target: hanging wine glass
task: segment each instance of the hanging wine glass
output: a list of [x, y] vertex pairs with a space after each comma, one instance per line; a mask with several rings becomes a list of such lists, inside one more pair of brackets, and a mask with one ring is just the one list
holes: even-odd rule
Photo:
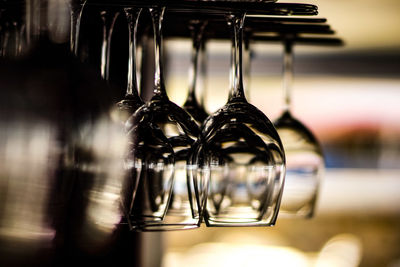
[[71, 23], [70, 44], [70, 48], [72, 53], [76, 56], [78, 55], [78, 48], [79, 36], [82, 13], [82, 12], [87, 0], [71, 0], [69, 1], [70, 9]]
[[282, 114], [275, 122], [275, 126], [282, 140], [285, 149], [286, 157], [286, 173], [285, 188], [282, 199], [280, 215], [292, 217], [311, 217], [314, 212], [318, 191], [320, 181], [324, 168], [324, 160], [320, 145], [315, 137], [309, 129], [291, 115], [290, 107], [291, 105], [291, 95], [293, 75], [293, 64], [292, 41], [286, 38], [284, 45], [284, 61], [283, 84], [284, 105]]
[[[139, 17], [142, 10], [142, 8], [131, 7], [133, 8], [123, 8], [127, 19], [129, 38], [129, 47], [128, 72], [126, 93], [124, 99], [117, 103], [118, 111], [118, 120], [125, 124], [128, 119], [138, 108], [144, 104], [144, 103], [138, 94], [138, 89], [136, 73], [136, 49], [137, 29]], [[127, 214], [132, 201], [135, 197], [136, 192], [140, 175], [141, 163], [136, 157], [132, 157], [130, 152], [124, 162], [126, 176], [122, 187], [121, 196], [122, 209]]]
[[[244, 93], [242, 71], [242, 48], [244, 13], [238, 14], [231, 13], [228, 17], [228, 24], [233, 32], [232, 40], [231, 75], [231, 88], [227, 104], [206, 119], [191, 163], [199, 166], [200, 172], [196, 172], [194, 179], [199, 184], [198, 188], [209, 187], [208, 194], [200, 197], [201, 202], [206, 196], [207, 200], [204, 216], [206, 226], [270, 226], [275, 223], [279, 209], [285, 171], [285, 158], [283, 148], [278, 134], [269, 119], [259, 110], [247, 102]], [[204, 182], [209, 179], [209, 183], [204, 186]]]
[[100, 11], [100, 15], [103, 23], [103, 34], [101, 50], [101, 61], [100, 66], [101, 76], [105, 81], [109, 81], [110, 54], [111, 44], [111, 40], [114, 27], [116, 20], [120, 13], [120, 12], [111, 8], [107, 8]]
[[[188, 94], [184, 104], [183, 103], [183, 108], [201, 125], [206, 118], [208, 117], [208, 113], [206, 112], [202, 103], [199, 103], [196, 96], [196, 90], [198, 82], [199, 67], [199, 63], [202, 64], [201, 59], [203, 59], [205, 51], [201, 51], [203, 46], [203, 32], [207, 24], [207, 21], [192, 20], [189, 26], [192, 36], [192, 43], [191, 66], [189, 72], [189, 81], [190, 81]], [[204, 65], [200, 65], [200, 72], [202, 72], [202, 67], [204, 70]], [[200, 73], [201, 75], [204, 73]]]
[[188, 178], [191, 166], [187, 164], [194, 143], [199, 133], [198, 127], [194, 119], [181, 108], [169, 100], [165, 89], [162, 65], [162, 24], [165, 8], [153, 7], [149, 9], [153, 23], [155, 46], [155, 64], [154, 95], [148, 103], [137, 110], [129, 120], [132, 127], [130, 132], [133, 146], [132, 154], [142, 161], [141, 175], [138, 189], [129, 214], [132, 228], [139, 231], [155, 231], [189, 229], [198, 227], [200, 223], [199, 210], [195, 196], [194, 183]]

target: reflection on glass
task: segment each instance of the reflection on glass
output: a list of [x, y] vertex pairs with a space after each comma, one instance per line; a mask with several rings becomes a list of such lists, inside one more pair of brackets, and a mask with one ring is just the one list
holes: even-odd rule
[[[54, 160], [58, 154], [52, 146], [56, 140], [56, 133], [48, 123], [36, 124], [26, 120], [15, 120], [17, 121], [4, 124], [0, 123], [1, 136], [0, 151], [0, 240], [7, 240], [30, 243], [41, 242], [49, 242], [54, 236], [54, 230], [46, 224], [46, 211], [50, 188], [49, 185], [55, 170]], [[4, 243], [3, 248], [8, 247]]]
[[[203, 38], [203, 31], [207, 24], [207, 21], [191, 21], [190, 28], [192, 35], [192, 46], [191, 65], [189, 75], [189, 80], [190, 82], [188, 94], [185, 102], [182, 107], [201, 125], [208, 116], [207, 112], [205, 111], [203, 103], [199, 103], [196, 97], [196, 92], [195, 92], [198, 82], [198, 74], [200, 73], [200, 83], [204, 77], [205, 61], [204, 63], [205, 51], [201, 48], [205, 46]], [[201, 64], [200, 67], [200, 71], [199, 70], [199, 64]], [[201, 96], [202, 100], [205, 96]], [[204, 92], [204, 87], [202, 91]]]
[[206, 208], [204, 216], [207, 226], [269, 226], [275, 223], [279, 207], [283, 184], [285, 168], [285, 158], [281, 142], [275, 129], [267, 117], [259, 110], [247, 102], [244, 93], [242, 70], [242, 47], [244, 14], [230, 14], [227, 21], [233, 32], [232, 38], [231, 77], [231, 89], [227, 104], [205, 120], [200, 139], [193, 156], [193, 165], [199, 166], [209, 179], [209, 187]]
[[71, 0], [69, 1], [70, 9], [71, 23], [70, 44], [70, 48], [72, 53], [76, 56], [78, 55], [78, 48], [79, 38], [80, 26], [82, 14], [83, 9], [87, 1], [88, 0]]
[[23, 14], [24, 8], [22, 4], [1, 3], [0, 10], [0, 58], [15, 58], [22, 55], [24, 51], [26, 43], [26, 25], [23, 19]]
[[82, 174], [82, 179], [92, 179], [92, 185], [88, 193], [87, 215], [89, 220], [98, 228], [109, 234], [121, 220], [122, 214], [120, 208], [120, 194], [125, 173], [123, 163], [123, 158], [126, 153], [127, 145], [127, 139], [123, 127], [117, 122], [112, 122], [106, 117], [97, 120], [90, 125], [82, 127], [76, 140], [78, 149], [82, 154], [80, 158], [79, 169], [79, 174]]
[[291, 41], [286, 41], [285, 45], [284, 62], [284, 76], [283, 80], [284, 98], [284, 112], [275, 122], [275, 126], [282, 140], [285, 149], [286, 157], [286, 176], [285, 185], [280, 212], [281, 216], [304, 217], [312, 217], [314, 212], [320, 180], [324, 167], [324, 161], [321, 149], [317, 140], [311, 132], [299, 121], [292, 117], [290, 110], [293, 73], [292, 64], [293, 58]]
[[[137, 30], [138, 22], [142, 8], [136, 8], [125, 8], [124, 9], [128, 24], [129, 39], [129, 51], [128, 68], [127, 87], [125, 96], [121, 101], [117, 103], [118, 109], [118, 120], [124, 124], [127, 130], [131, 127], [127, 121], [130, 116], [144, 103], [138, 94], [138, 90], [136, 64], [136, 48]], [[135, 197], [140, 176], [141, 166], [142, 164], [140, 158], [128, 152], [128, 155], [125, 159], [124, 165], [126, 171], [126, 175], [121, 194], [122, 194], [122, 203], [123, 209], [128, 217], [130, 206]]]
[[114, 10], [110, 8], [106, 10], [100, 10], [100, 14], [103, 24], [103, 34], [101, 50], [101, 60], [100, 64], [101, 77], [108, 82], [109, 78], [110, 59], [111, 43], [112, 35], [114, 27], [116, 20], [119, 15], [119, 11]]
[[168, 99], [165, 88], [162, 66], [162, 24], [165, 8], [155, 7], [149, 9], [152, 17], [155, 43], [155, 64], [154, 95], [150, 102], [138, 109], [128, 122], [133, 126], [130, 132], [132, 140], [132, 156], [141, 159], [141, 175], [136, 196], [131, 209], [130, 218], [133, 229], [147, 231], [171, 230], [188, 229], [198, 227], [200, 222], [195, 198], [194, 185], [188, 177], [190, 166], [187, 162], [191, 153], [192, 145], [198, 136], [199, 130], [197, 125], [192, 117], [182, 109]]

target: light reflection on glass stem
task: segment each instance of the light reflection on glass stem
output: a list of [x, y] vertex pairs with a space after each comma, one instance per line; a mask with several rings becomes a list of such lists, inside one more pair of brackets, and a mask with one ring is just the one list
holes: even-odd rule
[[293, 60], [292, 45], [292, 41], [288, 40], [285, 40], [284, 45], [284, 62], [283, 69], [284, 67], [283, 76], [283, 86], [284, 102], [284, 106], [283, 108], [285, 112], [290, 111], [291, 101], [292, 88], [293, 80]]
[[154, 8], [150, 8], [149, 10], [151, 14], [153, 24], [155, 43], [154, 41], [155, 47], [155, 65], [154, 88], [154, 94], [162, 96], [167, 98], [165, 87], [163, 72], [162, 68], [163, 68], [161, 59], [163, 54], [162, 47], [162, 23], [165, 10], [165, 7], [156, 7]]
[[82, 13], [82, 12], [87, 0], [81, 0], [77, 1], [71, 0], [70, 5], [71, 26], [70, 45], [71, 52], [76, 56], [78, 55], [78, 48], [79, 36]]
[[243, 27], [244, 20], [246, 13], [242, 13], [240, 14], [232, 14], [228, 16], [228, 23], [233, 31], [232, 38], [232, 46], [231, 53], [232, 51], [231, 74], [231, 90], [229, 96], [229, 101], [235, 98], [239, 98], [245, 101], [245, 96], [243, 88], [242, 62], [242, 53]]
[[199, 97], [200, 106], [204, 108], [205, 110], [205, 103], [207, 88], [207, 68], [208, 62], [206, 46], [206, 40], [203, 39], [201, 43], [199, 54], [199, 62], [200, 66], [199, 67], [200, 69], [198, 77], [199, 83], [198, 81], [197, 92], [198, 90], [200, 96]]
[[105, 81], [109, 81], [110, 54], [111, 42], [112, 35], [115, 22], [119, 14], [119, 12], [118, 11], [108, 10], [102, 10], [100, 13], [102, 21], [103, 21], [103, 36], [101, 52], [101, 76]]
[[130, 95], [138, 98], [136, 70], [136, 45], [137, 29], [138, 21], [140, 14], [142, 10], [141, 8], [124, 8], [129, 25], [129, 46], [128, 75], [127, 88], [126, 95]]
[[250, 97], [250, 83], [251, 67], [252, 51], [250, 45], [250, 39], [251, 37], [249, 32], [246, 32], [244, 36], [244, 45], [243, 62], [243, 66], [244, 84], [246, 97], [249, 101]]

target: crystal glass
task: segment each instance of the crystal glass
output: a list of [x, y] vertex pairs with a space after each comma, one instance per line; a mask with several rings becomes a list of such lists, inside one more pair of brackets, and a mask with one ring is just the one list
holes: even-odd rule
[[192, 43], [191, 66], [189, 72], [189, 81], [190, 81], [188, 94], [183, 107], [199, 124], [202, 124], [204, 120], [208, 117], [208, 113], [204, 109], [203, 103], [199, 103], [196, 96], [196, 89], [198, 82], [199, 66], [200, 68], [200, 73], [203, 77], [204, 73], [201, 71], [204, 70], [204, 60], [201, 60], [205, 57], [204, 50], [202, 52], [202, 47], [204, 47], [203, 40], [203, 32], [207, 24], [207, 21], [192, 20], [189, 26], [192, 36]]
[[315, 209], [316, 201], [320, 182], [324, 168], [324, 159], [321, 148], [318, 141], [308, 128], [299, 121], [293, 117], [290, 111], [293, 74], [293, 64], [292, 42], [288, 39], [285, 43], [284, 58], [283, 90], [284, 94], [284, 106], [282, 114], [274, 123], [282, 140], [285, 149], [286, 157], [286, 172], [285, 189], [283, 194], [281, 207], [280, 216], [285, 217], [312, 217]]
[[190, 229], [200, 226], [199, 207], [196, 201], [194, 185], [189, 174], [191, 167], [188, 163], [193, 144], [196, 140], [199, 133], [199, 129], [194, 119], [181, 108], [169, 100], [165, 89], [162, 65], [162, 24], [165, 8], [157, 7], [151, 7], [150, 11], [153, 23], [155, 46], [155, 67], [154, 94], [150, 102], [139, 108], [129, 120], [129, 124], [133, 126], [130, 131], [132, 143], [132, 155], [141, 161], [139, 186], [129, 214], [129, 220], [133, 230], [144, 231], [156, 231]]
[[242, 50], [243, 28], [245, 13], [227, 15], [229, 25], [232, 30], [231, 87], [227, 104], [206, 119], [192, 158], [192, 164], [198, 166], [198, 171], [193, 174], [198, 189], [208, 188], [207, 193], [202, 193], [199, 197], [201, 202], [206, 198], [206, 207], [204, 211], [204, 219], [207, 226], [269, 226], [274, 225], [278, 214], [283, 187], [285, 170], [285, 156], [279, 136], [270, 120], [258, 109], [246, 101], [244, 90], [242, 72]]
[[[127, 19], [129, 38], [129, 55], [128, 64], [127, 87], [125, 96], [121, 101], [117, 103], [118, 111], [116, 112], [117, 118], [121, 123], [125, 124], [125, 128], [128, 130], [130, 128], [127, 122], [128, 118], [140, 107], [144, 104], [138, 93], [138, 89], [136, 73], [136, 53], [137, 31], [139, 17], [142, 11], [142, 8], [131, 7], [123, 9]], [[132, 201], [135, 197], [139, 181], [141, 166], [141, 161], [137, 158], [129, 151], [124, 161], [125, 173], [125, 177], [121, 193], [121, 200], [122, 208], [127, 217]]]

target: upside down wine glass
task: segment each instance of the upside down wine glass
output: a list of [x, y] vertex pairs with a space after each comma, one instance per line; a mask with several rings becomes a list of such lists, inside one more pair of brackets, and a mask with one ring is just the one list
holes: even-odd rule
[[316, 202], [320, 181], [324, 168], [324, 160], [321, 148], [315, 136], [299, 121], [292, 116], [290, 111], [293, 74], [293, 64], [292, 41], [287, 39], [284, 44], [284, 62], [283, 85], [284, 105], [282, 114], [274, 123], [284, 145], [286, 156], [286, 173], [285, 188], [282, 199], [280, 216], [285, 217], [303, 217], [307, 218], [312, 217], [315, 209]]
[[[207, 24], [207, 21], [192, 20], [189, 26], [192, 36], [192, 44], [191, 65], [189, 71], [189, 88], [187, 97], [184, 104], [183, 103], [183, 108], [201, 125], [208, 116], [207, 112], [206, 112], [202, 103], [199, 103], [196, 96], [196, 91], [198, 79], [199, 69], [199, 63], [201, 64], [205, 62], [199, 62], [199, 58], [203, 60], [204, 54], [199, 52], [205, 52], [200, 50], [203, 45], [203, 33], [205, 28]], [[204, 66], [200, 64], [200, 68], [204, 68]], [[201, 75], [205, 75], [204, 74], [200, 72]]]
[[[130, 129], [127, 122], [128, 118], [140, 107], [144, 104], [138, 93], [138, 88], [136, 74], [136, 49], [137, 29], [139, 17], [142, 10], [142, 8], [131, 7], [133, 8], [123, 8], [127, 19], [129, 38], [128, 37], [129, 45], [128, 71], [127, 82], [127, 87], [125, 96], [121, 101], [117, 103], [118, 111], [118, 120], [125, 125], [126, 129]], [[132, 157], [132, 153], [128, 153], [124, 163], [126, 176], [122, 187], [121, 196], [121, 200], [122, 208], [125, 214], [129, 213], [130, 206], [135, 196], [137, 189], [140, 175], [141, 163], [136, 157]]]
[[162, 24], [165, 8], [157, 7], [152, 7], [149, 9], [152, 18], [155, 44], [155, 66], [154, 95], [148, 103], [139, 108], [129, 120], [129, 124], [133, 126], [130, 132], [133, 147], [132, 154], [142, 162], [138, 189], [130, 211], [130, 223], [133, 230], [142, 231], [158, 231], [188, 229], [196, 228], [200, 225], [199, 208], [196, 198], [193, 181], [188, 178], [191, 167], [188, 163], [193, 144], [196, 140], [199, 133], [199, 129], [194, 119], [181, 108], [169, 100], [165, 89], [162, 65]]
[[231, 88], [227, 104], [206, 119], [192, 158], [192, 164], [197, 165], [200, 171], [194, 173], [194, 179], [197, 183], [197, 189], [208, 188], [208, 192], [204, 195], [200, 195], [200, 202], [207, 198], [204, 213], [204, 219], [207, 226], [269, 226], [274, 225], [278, 214], [283, 187], [285, 170], [285, 156], [279, 136], [270, 120], [258, 109], [247, 102], [244, 92], [242, 70], [242, 48], [244, 13], [237, 14], [233, 13], [227, 16], [229, 26], [233, 30], [232, 39], [231, 74]]

